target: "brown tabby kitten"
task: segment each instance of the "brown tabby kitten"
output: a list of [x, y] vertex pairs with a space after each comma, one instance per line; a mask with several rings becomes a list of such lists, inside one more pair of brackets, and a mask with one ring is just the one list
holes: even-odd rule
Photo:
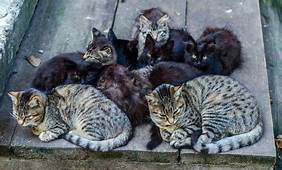
[[138, 61], [143, 51], [145, 42], [147, 35], [151, 36], [155, 42], [157, 42], [162, 45], [166, 43], [169, 37], [169, 28], [168, 24], [169, 20], [169, 16], [158, 8], [153, 8], [142, 11], [141, 13], [136, 19], [136, 23], [134, 28], [133, 29], [133, 39], [138, 40]]
[[95, 28], [93, 28], [92, 31], [92, 40], [89, 44], [87, 48], [87, 50], [84, 55], [83, 58], [86, 62], [94, 63], [98, 63], [104, 65], [102, 66], [113, 64], [117, 62], [117, 54], [115, 49], [112, 43], [112, 37], [108, 36], [110, 35], [109, 33], [107, 37], [100, 32], [100, 31]]
[[[186, 62], [187, 62], [202, 70], [207, 74], [213, 74], [228, 75], [232, 73], [240, 65], [242, 61], [241, 52], [241, 44], [236, 35], [231, 31], [227, 29], [223, 28], [212, 28], [208, 27], [202, 34], [197, 41], [197, 47], [188, 46], [187, 49]], [[194, 50], [195, 47], [197, 50], [197, 52], [195, 55], [191, 55], [191, 50]]]
[[42, 91], [48, 91], [57, 86], [66, 84], [79, 83], [84, 83], [93, 81], [97, 76], [101, 67], [102, 67], [100, 64], [92, 63], [91, 64], [83, 61], [82, 59], [83, 53], [79, 52], [73, 53], [64, 53], [56, 56], [42, 64], [38, 69], [35, 74], [35, 76], [32, 82], [32, 87], [38, 89]]

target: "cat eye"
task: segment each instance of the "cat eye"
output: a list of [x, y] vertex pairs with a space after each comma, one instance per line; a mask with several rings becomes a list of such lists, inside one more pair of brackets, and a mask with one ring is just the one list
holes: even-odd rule
[[196, 55], [192, 55], [192, 58], [195, 59], [198, 57]]
[[100, 50], [107, 52], [106, 53], [110, 54], [112, 51], [110, 47], [104, 47]]
[[205, 56], [204, 55], [203, 60], [207, 60], [207, 56]]

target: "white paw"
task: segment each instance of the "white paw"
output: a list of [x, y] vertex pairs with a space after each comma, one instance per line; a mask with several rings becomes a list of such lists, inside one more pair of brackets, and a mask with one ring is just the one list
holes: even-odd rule
[[49, 131], [44, 132], [40, 133], [39, 138], [40, 140], [44, 142], [48, 142], [52, 140], [56, 139], [56, 135], [53, 133]]

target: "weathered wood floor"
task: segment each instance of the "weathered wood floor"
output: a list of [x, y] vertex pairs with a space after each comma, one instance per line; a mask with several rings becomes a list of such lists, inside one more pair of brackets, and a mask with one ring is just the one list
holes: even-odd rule
[[[263, 117], [265, 126], [263, 138], [256, 144], [252, 146], [230, 152], [217, 157], [209, 156], [200, 156], [191, 150], [181, 150], [181, 161], [187, 164], [200, 164], [208, 163], [213, 160], [213, 164], [223, 165], [229, 164], [226, 160], [231, 160], [245, 164], [250, 165], [253, 160], [260, 165], [260, 159], [264, 159], [268, 162], [267, 166], [272, 163], [275, 156], [275, 149], [273, 139], [273, 130], [266, 67], [260, 18], [259, 4], [258, 0], [236, 0], [232, 1], [228, 0], [173, 0], [125, 0], [125, 2], [119, 1], [114, 26], [114, 30], [119, 38], [129, 39], [131, 35], [131, 29], [134, 19], [140, 10], [152, 7], [159, 7], [171, 15], [172, 19], [171, 26], [177, 28], [181, 28], [187, 25], [189, 30], [196, 39], [206, 26], [215, 26], [222, 27], [226, 26], [234, 31], [242, 42], [244, 62], [241, 68], [235, 71], [231, 76], [238, 80], [251, 90], [258, 100]], [[39, 1], [39, 3], [30, 27], [20, 48], [14, 70], [15, 74], [11, 77], [6, 91], [13, 90], [21, 90], [29, 87], [34, 73], [36, 69], [30, 65], [25, 61], [24, 57], [33, 54], [40, 56], [44, 62], [58, 53], [76, 51], [84, 51], [87, 44], [91, 38], [91, 28], [94, 26], [101, 30], [106, 30], [111, 26], [117, 4], [116, 0], [82, 0], [75, 2], [68, 0], [50, 0], [48, 1]], [[24, 129], [17, 126], [14, 120], [10, 118], [11, 103], [6, 95], [1, 101], [0, 114], [0, 146], [8, 152], [18, 157], [41, 158], [48, 158], [52, 153], [56, 158], [65, 159], [81, 159], [110, 157], [115, 159], [120, 158], [124, 160], [137, 161], [161, 162], [166, 163], [177, 163], [177, 159], [178, 155], [177, 150], [171, 149], [168, 144], [164, 143], [152, 152], [147, 151], [145, 147], [149, 137], [148, 126], [139, 127], [135, 136], [127, 146], [118, 149], [112, 153], [105, 154], [95, 153], [90, 154], [63, 140], [59, 140], [48, 143], [42, 143], [35, 137], [31, 133], [29, 129]], [[244, 160], [234, 159], [243, 156], [248, 159]], [[43, 54], [38, 53], [39, 50], [43, 50]], [[218, 158], [226, 158], [225, 162]]]

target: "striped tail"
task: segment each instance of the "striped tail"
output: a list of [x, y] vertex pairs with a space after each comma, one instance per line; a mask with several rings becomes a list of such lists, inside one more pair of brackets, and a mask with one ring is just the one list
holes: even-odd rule
[[201, 149], [197, 148], [198, 149], [194, 148], [194, 149], [200, 152], [205, 153], [213, 154], [217, 153], [224, 152], [232, 150], [251, 145], [257, 142], [262, 137], [263, 133], [263, 131], [262, 122], [261, 122], [257, 124], [255, 128], [250, 131], [246, 133], [229, 137], [227, 137], [213, 143], [205, 144]]
[[126, 128], [124, 131], [114, 138], [104, 140], [100, 141], [93, 141], [82, 137], [78, 135], [71, 131], [65, 135], [64, 134], [64, 139], [70, 142], [83, 148], [88, 149], [94, 151], [100, 151], [104, 152], [112, 150], [118, 147], [119, 147], [123, 146], [127, 144], [130, 138], [132, 133], [132, 129], [130, 128]]

